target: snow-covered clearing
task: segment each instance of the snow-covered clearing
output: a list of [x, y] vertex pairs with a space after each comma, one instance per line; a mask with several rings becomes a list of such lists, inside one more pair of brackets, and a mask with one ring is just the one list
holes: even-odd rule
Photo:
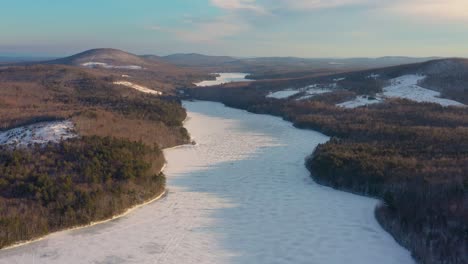
[[390, 98], [395, 97], [400, 98], [404, 98], [418, 102], [428, 102], [437, 103], [443, 106], [463, 106], [463, 104], [453, 100], [441, 98], [441, 94], [438, 92], [420, 87], [417, 83], [421, 81], [426, 77], [419, 75], [405, 75], [391, 80], [391, 85], [384, 88], [383, 96]]
[[376, 79], [380, 78], [380, 74], [377, 74], [373, 73], [367, 76], [368, 79], [372, 79], [376, 80]]
[[337, 104], [337, 106], [347, 108], [355, 108], [363, 106], [365, 106], [382, 102], [384, 100], [383, 99], [379, 97], [371, 98], [367, 96], [357, 96], [356, 98], [350, 101], [342, 102], [344, 103]]
[[150, 89], [144, 86], [138, 85], [131, 82], [125, 81], [116, 81], [118, 82], [114, 82], [114, 84], [119, 85], [125, 86], [130, 88], [135, 89], [141, 92], [151, 94], [157, 95], [161, 95], [163, 94], [162, 92]]
[[[356, 99], [339, 104], [337, 106], [348, 108], [353, 108], [381, 102], [388, 98], [402, 98], [418, 102], [427, 102], [436, 103], [445, 106], [466, 106], [463, 104], [453, 100], [442, 98], [440, 93], [435, 91], [424, 88], [418, 85], [418, 83], [427, 77], [420, 75], [405, 75], [390, 80], [390, 85], [383, 88], [383, 93], [379, 94], [375, 96], [376, 100], [370, 100], [365, 96], [358, 96]], [[369, 78], [373, 76], [374, 75], [370, 75]]]
[[318, 95], [332, 92], [334, 90], [327, 88], [322, 88], [316, 85], [313, 85], [306, 88], [307, 90], [305, 95], [297, 99], [298, 100], [304, 100], [309, 99], [313, 97]]
[[37, 242], [16, 248], [0, 251], [0, 264], [29, 263], [69, 263], [136, 263], [193, 264], [251, 263], [260, 264], [283, 263], [372, 264], [413, 264], [410, 253], [397, 244], [394, 239], [380, 227], [374, 217], [374, 210], [377, 200], [334, 190], [314, 183], [304, 165], [304, 159], [318, 144], [326, 142], [329, 138], [317, 132], [297, 129], [287, 122], [275, 117], [254, 114], [225, 107], [220, 104], [205, 102], [185, 102], [189, 115], [185, 125], [198, 144], [165, 150], [168, 165], [165, 171], [168, 179], [168, 195], [159, 201], [140, 208], [125, 217], [104, 224], [82, 229], [57, 233]]
[[143, 67], [136, 65], [127, 65], [119, 66], [111, 65], [106, 63], [98, 62], [89, 62], [81, 64], [82, 66], [90, 68], [94, 68], [99, 67], [109, 69], [122, 69], [135, 70], [139, 70], [143, 69]]
[[238, 82], [251, 81], [250, 79], [246, 79], [246, 77], [250, 74], [246, 73], [213, 73], [220, 76], [216, 76], [216, 80], [210, 80], [204, 81], [197, 83], [195, 83], [196, 86], [201, 87], [214, 86], [223, 84], [227, 83]]
[[288, 98], [301, 92], [302, 91], [296, 90], [282, 90], [284, 91], [279, 91], [271, 93], [266, 96], [268, 98], [283, 99]]
[[306, 94], [301, 97], [296, 99], [297, 100], [303, 100], [308, 99], [317, 95], [331, 92], [333, 91], [332, 89], [336, 88], [337, 84], [336, 83], [332, 83], [332, 84], [325, 85], [321, 84], [315, 84], [307, 86], [302, 88], [292, 89], [288, 89], [269, 93], [266, 97], [269, 98], [282, 99], [286, 99], [300, 93], [304, 93]]
[[43, 145], [50, 142], [55, 143], [61, 142], [59, 141], [77, 137], [77, 135], [74, 131], [74, 124], [70, 121], [55, 121], [53, 122], [43, 122], [31, 125], [20, 127], [6, 131], [0, 132], [0, 145], [7, 145], [11, 147], [20, 147], [22, 148], [30, 146], [28, 145], [38, 144]]

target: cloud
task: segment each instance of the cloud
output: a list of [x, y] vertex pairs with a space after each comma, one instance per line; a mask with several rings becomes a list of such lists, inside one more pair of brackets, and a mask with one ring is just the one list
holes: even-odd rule
[[283, 8], [290, 10], [297, 11], [308, 11], [317, 9], [330, 8], [335, 8], [345, 6], [356, 5], [368, 3], [372, 3], [372, 0], [270, 0], [269, 2], [274, 5], [278, 5]]
[[266, 14], [268, 13], [266, 9], [262, 6], [258, 4], [257, 4], [255, 0], [211, 0], [211, 3], [215, 6], [222, 9], [232, 11], [251, 11], [260, 14]]
[[216, 42], [228, 37], [234, 36], [239, 34], [249, 29], [249, 25], [236, 21], [226, 17], [222, 17], [216, 19], [211, 22], [205, 22], [196, 24], [194, 30], [186, 31], [181, 31], [177, 32], [177, 36], [182, 39], [189, 42], [194, 42], [199, 43], [206, 42], [204, 43]]
[[468, 0], [406, 0], [408, 1], [398, 0], [391, 4], [387, 5], [386, 10], [399, 15], [409, 16], [415, 19], [445, 21], [461, 21], [468, 22]]
[[[148, 29], [171, 34], [186, 42], [207, 44], [217, 42], [252, 31], [260, 32], [262, 26], [269, 26], [280, 23], [287, 19], [304, 17], [312, 12], [323, 9], [330, 9], [346, 7], [359, 7], [362, 11], [389, 17], [406, 18], [413, 20], [442, 22], [447, 21], [468, 22], [468, 0], [343, 0], [210, 0], [211, 4], [224, 12], [214, 18], [196, 17], [183, 17], [184, 26], [177, 28], [166, 28], [154, 25]], [[367, 32], [355, 31], [355, 35], [362, 35]]]

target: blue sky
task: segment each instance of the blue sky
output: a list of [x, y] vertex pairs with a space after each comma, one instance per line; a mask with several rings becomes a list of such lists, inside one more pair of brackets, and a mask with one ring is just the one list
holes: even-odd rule
[[462, 0], [78, 0], [0, 0], [0, 55], [23, 55], [56, 56], [68, 55], [91, 48], [104, 47], [117, 48], [140, 54], [155, 54], [162, 55], [181, 52], [194, 52], [215, 55], [254, 56], [346, 57], [373, 57], [391, 55], [422, 56], [453, 56], [468, 57], [468, 0]]

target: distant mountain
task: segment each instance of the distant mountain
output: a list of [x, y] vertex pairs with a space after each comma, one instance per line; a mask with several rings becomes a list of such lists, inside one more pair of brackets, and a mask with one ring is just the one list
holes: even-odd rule
[[37, 63], [29, 63], [28, 65], [38, 64], [53, 65], [64, 65], [82, 68], [95, 75], [111, 78], [121, 82], [134, 82], [138, 85], [146, 87], [150, 87], [165, 94], [172, 93], [175, 87], [183, 87], [190, 86], [194, 82], [202, 80], [208, 77], [207, 73], [198, 70], [194, 68], [183, 68], [162, 60], [157, 56], [140, 56], [117, 49], [103, 48], [99, 49], [94, 49], [82, 52], [68, 57]]
[[0, 64], [11, 64], [15, 63], [34, 62], [43, 61], [55, 59], [56, 58], [50, 57], [42, 57], [24, 56], [0, 56]]
[[103, 48], [105, 49], [93, 49], [68, 57], [46, 62], [49, 64], [60, 64], [78, 66], [113, 68], [117, 68], [134, 67], [134, 69], [148, 67], [153, 67], [157, 66], [162, 67], [175, 67], [161, 60], [153, 58], [150, 61], [144, 58], [130, 53], [115, 49]]
[[226, 64], [238, 61], [238, 59], [232, 57], [226, 56], [211, 56], [193, 53], [187, 54], [175, 54], [161, 57], [162, 60], [172, 63], [179, 66], [194, 67], [211, 67], [222, 66]]
[[435, 59], [434, 57], [424, 58], [419, 58], [396, 56], [392, 56], [377, 58], [350, 58], [346, 59], [334, 58], [310, 58], [288, 57], [266, 57], [238, 58], [226, 56], [211, 56], [193, 53], [188, 54], [175, 54], [157, 58], [181, 67], [189, 67], [206, 68], [212, 71], [246, 72], [252, 74], [251, 78], [256, 79], [274, 79], [293, 78], [317, 75], [318, 74], [377, 68], [399, 65], [404, 64], [417, 63]]

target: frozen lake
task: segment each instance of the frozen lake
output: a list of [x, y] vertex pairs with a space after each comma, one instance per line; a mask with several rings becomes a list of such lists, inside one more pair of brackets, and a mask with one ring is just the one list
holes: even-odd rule
[[271, 264], [275, 263], [360, 264], [399, 264], [414, 263], [408, 251], [399, 246], [378, 224], [374, 217], [375, 200], [338, 191], [315, 184], [304, 166], [304, 159], [317, 145], [328, 140], [327, 136], [311, 131], [295, 129], [291, 124], [273, 116], [256, 115], [207, 102], [185, 102], [190, 117], [185, 125], [198, 144], [165, 150], [168, 165], [165, 171], [168, 178], [168, 195], [160, 200], [136, 210], [125, 217], [93, 227], [53, 234], [45, 239], [28, 245], [0, 252], [0, 263], [146, 263], [203, 264], [208, 263]]

